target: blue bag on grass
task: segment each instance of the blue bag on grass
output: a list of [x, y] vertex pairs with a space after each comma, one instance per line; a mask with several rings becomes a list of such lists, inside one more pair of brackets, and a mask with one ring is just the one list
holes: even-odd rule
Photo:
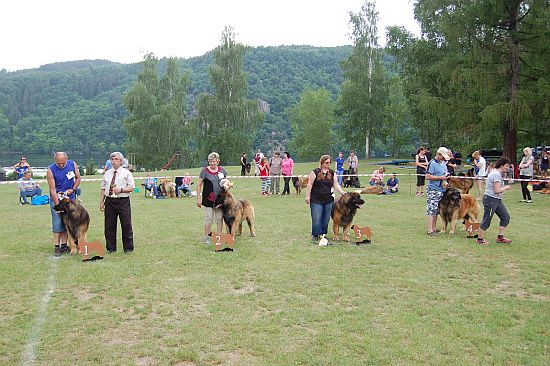
[[45, 205], [49, 204], [49, 196], [47, 195], [43, 195], [41, 196], [33, 196], [31, 199], [31, 204], [34, 205]]

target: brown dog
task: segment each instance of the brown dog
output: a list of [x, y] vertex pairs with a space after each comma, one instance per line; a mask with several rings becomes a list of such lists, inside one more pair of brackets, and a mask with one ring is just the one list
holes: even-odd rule
[[366, 187], [359, 191], [359, 190], [355, 192], [362, 194], [376, 194], [374, 195], [384, 194], [384, 192], [383, 187], [379, 185], [374, 185], [376, 186], [370, 186]]
[[447, 188], [442, 198], [439, 203], [439, 213], [442, 218], [444, 226], [444, 232], [447, 232], [448, 225], [450, 224], [450, 234], [454, 234], [456, 226], [457, 220], [462, 219], [471, 221], [475, 223], [479, 222], [478, 220], [479, 212], [479, 208], [477, 203], [475, 197], [469, 194], [462, 194], [455, 188]]
[[71, 246], [71, 254], [76, 254], [79, 243], [87, 242], [86, 236], [90, 221], [89, 215], [85, 208], [80, 204], [71, 200], [71, 199], [67, 197], [60, 200], [58, 204], [53, 207], [61, 216], [68, 233], [70, 248]]
[[[103, 244], [98, 241], [93, 242], [81, 242], [79, 245], [78, 251], [82, 256], [84, 261], [92, 259], [102, 259], [105, 255], [105, 248]], [[93, 252], [96, 255], [91, 258], [90, 257]]]
[[361, 207], [365, 202], [361, 197], [359, 193], [353, 192], [347, 192], [340, 197], [335, 198], [331, 213], [331, 217], [333, 221], [333, 240], [339, 240], [339, 228], [343, 226], [343, 241], [350, 241], [349, 236], [349, 232], [353, 219], [356, 214], [357, 209]]
[[306, 188], [308, 184], [309, 180], [309, 177], [292, 177], [292, 181], [294, 186], [296, 190], [296, 194], [300, 195], [301, 194], [301, 190]]
[[161, 181], [160, 186], [161, 191], [163, 195], [169, 198], [175, 198], [177, 197], [176, 192], [176, 184], [169, 179], [165, 178], [164, 177]]
[[255, 211], [250, 201], [246, 199], [241, 199], [235, 200], [233, 196], [229, 191], [233, 186], [233, 183], [226, 179], [221, 179], [220, 184], [223, 188], [222, 192], [218, 195], [221, 202], [221, 206], [223, 214], [223, 218], [226, 225], [227, 232], [235, 239], [236, 236], [240, 236], [242, 233], [242, 222], [246, 220], [249, 227], [251, 236], [255, 237], [256, 235], [254, 227]]
[[454, 177], [452, 176], [448, 178], [448, 187], [453, 188], [459, 189], [463, 194], [467, 194], [472, 187], [474, 183], [474, 178], [461, 178], [463, 176], [466, 177], [474, 177], [474, 169], [472, 168], [467, 171], [465, 175], [462, 173], [459, 174], [460, 177]]

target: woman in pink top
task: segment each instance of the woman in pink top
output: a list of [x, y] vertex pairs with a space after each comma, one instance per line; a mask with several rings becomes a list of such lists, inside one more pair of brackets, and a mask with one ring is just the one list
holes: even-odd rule
[[379, 185], [383, 185], [385, 169], [383, 166], [376, 170], [375, 170], [371, 176], [369, 183], [372, 186]]
[[293, 172], [294, 163], [291, 157], [290, 156], [289, 152], [285, 151], [283, 154], [283, 159], [281, 164], [282, 174], [284, 178], [284, 188], [282, 194], [283, 195], [288, 194], [286, 195], [290, 195], [290, 192], [289, 183], [291, 179]]

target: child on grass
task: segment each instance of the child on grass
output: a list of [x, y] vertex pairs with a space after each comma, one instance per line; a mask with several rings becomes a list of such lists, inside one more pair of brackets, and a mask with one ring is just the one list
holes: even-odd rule
[[270, 168], [266, 157], [263, 157], [260, 162], [259, 165], [259, 173], [262, 185], [261, 186], [262, 193], [260, 194], [264, 195], [262, 196], [269, 195], [269, 191], [271, 183], [271, 181], [269, 177], [270, 175]]

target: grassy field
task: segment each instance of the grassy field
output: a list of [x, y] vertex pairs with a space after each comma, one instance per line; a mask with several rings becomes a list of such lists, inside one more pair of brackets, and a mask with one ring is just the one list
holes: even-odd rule
[[[354, 221], [373, 228], [373, 244], [359, 247], [348, 243], [322, 248], [310, 242], [310, 212], [303, 195], [261, 197], [259, 179], [235, 180], [234, 195], [250, 199], [256, 208], [257, 238], [239, 237], [235, 253], [213, 253], [213, 246], [202, 244], [203, 210], [196, 207], [196, 199], [151, 200], [135, 192], [132, 201], [136, 252], [127, 256], [120, 251], [100, 261], [86, 262], [68, 255], [54, 260], [49, 207], [19, 206], [15, 185], [0, 185], [1, 218], [0, 225], [0, 364], [77, 365], [384, 365], [473, 365], [549, 365], [550, 295], [550, 196], [535, 194], [533, 205], [521, 204], [519, 184], [504, 196], [512, 218], [507, 236], [514, 240], [512, 245], [494, 244], [497, 220], [489, 230], [490, 247], [479, 247], [461, 231], [454, 235], [427, 236], [425, 226], [425, 199], [416, 197], [407, 176], [400, 178], [401, 192], [391, 196], [364, 196], [366, 203]], [[103, 217], [99, 210], [99, 182], [83, 182], [83, 201], [92, 218], [88, 239], [103, 241]], [[298, 166], [298, 174], [306, 174], [312, 164]], [[228, 173], [237, 174], [235, 166]]]

